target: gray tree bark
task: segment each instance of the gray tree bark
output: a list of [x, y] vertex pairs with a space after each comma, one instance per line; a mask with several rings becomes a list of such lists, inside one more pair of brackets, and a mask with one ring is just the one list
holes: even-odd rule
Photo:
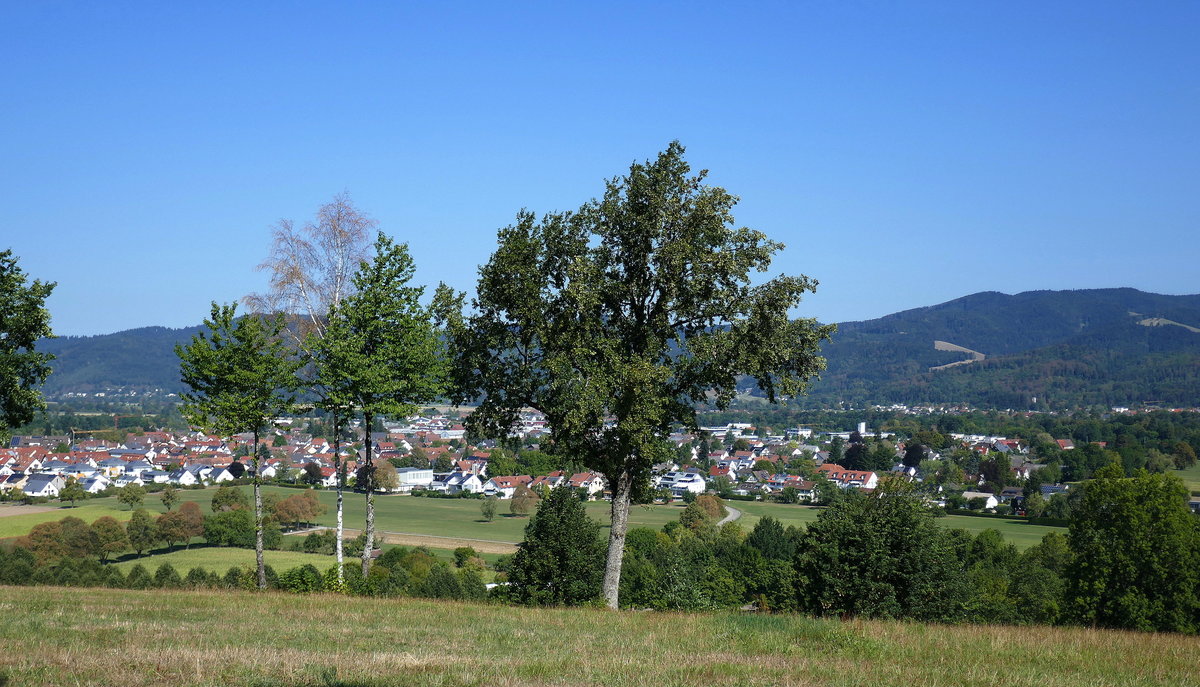
[[256, 553], [257, 585], [260, 590], [265, 590], [267, 586], [264, 558], [264, 524], [261, 488], [261, 461], [258, 450], [258, 433], [257, 428], [253, 433], [254, 444], [252, 448], [254, 459], [253, 463], [254, 471], [253, 487], [254, 495], [256, 540], [255, 547]]
[[613, 493], [613, 498], [611, 506], [611, 516], [612, 522], [602, 589], [606, 605], [615, 611], [619, 606], [619, 585], [623, 561], [624, 544], [628, 527], [628, 519], [631, 502], [632, 480], [628, 472], [623, 472], [610, 482]]

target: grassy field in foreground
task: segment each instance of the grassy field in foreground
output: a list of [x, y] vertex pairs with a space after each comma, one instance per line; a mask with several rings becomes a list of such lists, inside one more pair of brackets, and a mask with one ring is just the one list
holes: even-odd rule
[[378, 685], [595, 685], [600, 686], [885, 685], [967, 687], [1074, 687], [1080, 685], [1191, 685], [1200, 683], [1200, 638], [1078, 629], [927, 625], [893, 622], [819, 620], [798, 616], [613, 612], [591, 609], [533, 609], [446, 602], [220, 592], [88, 590], [65, 597], [61, 588], [0, 587], [0, 640], [7, 648], [0, 656], [0, 671], [9, 686], [97, 686], [334, 685], [366, 687]]

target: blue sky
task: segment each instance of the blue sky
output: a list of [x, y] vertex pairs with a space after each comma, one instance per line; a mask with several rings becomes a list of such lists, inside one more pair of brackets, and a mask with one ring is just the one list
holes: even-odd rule
[[301, 223], [343, 190], [389, 234], [410, 244], [421, 282], [470, 289], [501, 228], [523, 207], [539, 212], [574, 208], [601, 193], [603, 181], [680, 139], [694, 167], [710, 169], [710, 181], [742, 197], [737, 220], [787, 244], [770, 272], [809, 274], [821, 283], [797, 313], [830, 321], [865, 319], [979, 292], [1129, 286], [1162, 293], [1196, 293], [1200, 232], [1200, 4], [1192, 2], [693, 3], [6, 3], [0, 6], [0, 55], [5, 95], [0, 111], [0, 249], [12, 248], [30, 275], [59, 283], [49, 303], [58, 334], [98, 334], [147, 325], [184, 326], [200, 323], [212, 300], [229, 302], [265, 285], [255, 267], [267, 254], [271, 226], [283, 217]]

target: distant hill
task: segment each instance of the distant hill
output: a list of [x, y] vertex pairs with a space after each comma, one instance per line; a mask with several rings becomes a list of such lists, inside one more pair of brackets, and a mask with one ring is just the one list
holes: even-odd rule
[[[1033, 291], [1011, 295], [995, 292], [978, 293], [941, 304], [900, 312], [874, 320], [840, 323], [833, 342], [823, 348], [829, 366], [803, 403], [812, 407], [844, 401], [855, 403], [966, 403], [979, 407], [1047, 409], [1083, 405], [1134, 405], [1154, 400], [1169, 405], [1200, 405], [1200, 295], [1168, 296], [1121, 288], [1066, 291]], [[38, 347], [59, 356], [44, 390], [51, 395], [70, 391], [88, 392], [117, 387], [181, 391], [174, 345], [188, 342], [200, 327], [177, 329], [151, 327], [92, 337], [66, 337], [42, 342]]]
[[1020, 408], [1041, 408], [1080, 405], [1124, 405], [1155, 401], [1173, 405], [1200, 405], [1200, 295], [1168, 296], [1124, 288], [1068, 291], [1033, 291], [1011, 295], [983, 292], [933, 306], [905, 311], [870, 321], [840, 323], [833, 342], [824, 347], [829, 369], [813, 387], [808, 404], [825, 404], [838, 401], [888, 403], [961, 402], [983, 407]]
[[53, 372], [42, 389], [51, 396], [68, 392], [95, 392], [118, 387], [140, 391], [156, 389], [178, 393], [182, 388], [179, 377], [179, 362], [173, 347], [178, 343], [187, 343], [201, 328], [196, 327], [173, 329], [161, 327], [138, 328], [110, 334], [84, 337], [63, 337], [40, 341], [37, 348], [57, 356], [52, 363]]

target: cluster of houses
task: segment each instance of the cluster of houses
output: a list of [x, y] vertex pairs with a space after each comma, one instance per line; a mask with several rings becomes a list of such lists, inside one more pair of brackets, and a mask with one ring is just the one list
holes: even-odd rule
[[[250, 434], [224, 439], [200, 433], [149, 432], [130, 436], [122, 443], [88, 440], [68, 444], [68, 437], [17, 437], [10, 448], [0, 449], [0, 490], [21, 489], [26, 495], [56, 497], [68, 479], [76, 479], [89, 494], [136, 484], [206, 485], [235, 480], [254, 464], [242, 457], [255, 452]], [[806, 428], [793, 428], [777, 436], [758, 437], [748, 423], [701, 428], [716, 449], [703, 458], [698, 454], [699, 436], [679, 432], [670, 438], [679, 449], [676, 461], [653, 466], [654, 486], [678, 498], [718, 488], [738, 494], [768, 498], [790, 489], [798, 502], [817, 499], [817, 481], [822, 478], [842, 489], [875, 489], [882, 475], [872, 471], [851, 470], [830, 461], [830, 455]], [[453, 494], [462, 493], [511, 498], [521, 486], [536, 490], [565, 483], [598, 498], [605, 494], [605, 480], [597, 473], [530, 475], [490, 475], [491, 444], [470, 445], [464, 442], [465, 428], [455, 419], [434, 414], [385, 425], [385, 431], [370, 433], [375, 465], [390, 468], [391, 462], [414, 464], [413, 456], [422, 455], [429, 462], [396, 469], [396, 480], [381, 480], [389, 490], [405, 494], [420, 490]], [[263, 479], [312, 480], [323, 486], [336, 487], [338, 463], [352, 476], [362, 455], [359, 446], [342, 447], [337, 457], [329, 441], [297, 430], [279, 430], [261, 437], [258, 453], [265, 456], [261, 467]], [[953, 435], [961, 444], [984, 455], [994, 451], [1011, 454], [1015, 481], [1026, 478], [1038, 465], [1029, 461], [1021, 443], [1002, 437]], [[524, 416], [514, 432], [526, 440], [535, 440], [548, 431], [544, 417], [533, 414]], [[1010, 489], [1001, 494], [967, 491], [964, 498], [984, 498], [989, 509], [1020, 495], [1020, 489]], [[787, 466], [798, 458], [812, 459], [816, 474], [809, 480], [789, 472]], [[914, 478], [920, 477], [900, 462], [904, 452], [898, 447], [894, 472]], [[726, 449], [722, 440], [737, 441], [738, 450]]]

